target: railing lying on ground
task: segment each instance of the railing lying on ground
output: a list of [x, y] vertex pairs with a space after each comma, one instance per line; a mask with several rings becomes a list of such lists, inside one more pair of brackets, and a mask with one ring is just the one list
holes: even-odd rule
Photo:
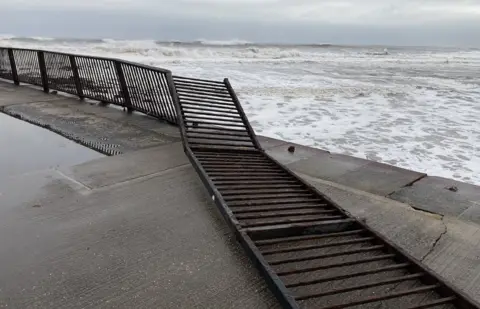
[[270, 156], [262, 149], [228, 80], [220, 82], [178, 77], [174, 76], [173, 93], [185, 152], [220, 211], [284, 308], [294, 309], [303, 308], [400, 308], [404, 309], [437, 308], [480, 308], [478, 304], [446, 283], [423, 265], [355, 218]]
[[47, 94], [51, 89], [75, 95], [82, 99], [87, 98], [121, 106], [131, 111], [138, 111], [175, 124], [177, 123], [177, 117], [168, 84], [171, 79], [171, 72], [167, 70], [116, 59], [78, 55], [48, 51], [0, 47], [0, 78], [11, 80], [16, 84], [25, 83], [42, 87]]

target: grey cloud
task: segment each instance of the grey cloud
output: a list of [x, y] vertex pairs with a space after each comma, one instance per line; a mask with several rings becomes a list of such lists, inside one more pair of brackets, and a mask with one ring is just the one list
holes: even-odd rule
[[399, 24], [410, 23], [414, 21], [428, 21], [458, 19], [476, 17], [480, 19], [480, 0], [334, 0], [177, 0], [88, 0], [76, 1], [54, 0], [1, 0], [6, 7], [27, 7], [39, 9], [46, 8], [64, 10], [76, 10], [80, 8], [111, 11], [116, 10], [126, 10], [137, 13], [146, 12], [160, 16], [167, 15], [185, 17], [206, 17], [220, 19], [277, 21], [282, 20], [302, 22], [359, 23], [376, 23]]
[[187, 0], [87, 0], [71, 2], [56, 0], [42, 0], [41, 4], [32, 0], [11, 0], [7, 3], [29, 2], [29, 5], [3, 6], [2, 32], [28, 36], [83, 37], [101, 37], [135, 39], [181, 40], [212, 39], [239, 39], [262, 42], [299, 43], [372, 44], [416, 45], [456, 45], [479, 46], [480, 25], [480, 0], [471, 1], [449, 0], [365, 0], [361, 1], [349, 0]]

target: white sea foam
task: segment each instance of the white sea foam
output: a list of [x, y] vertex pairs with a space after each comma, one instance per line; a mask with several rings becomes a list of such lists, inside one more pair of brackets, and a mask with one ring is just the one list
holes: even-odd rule
[[194, 42], [196, 42], [204, 45], [219, 46], [232, 46], [245, 45], [252, 44], [252, 42], [238, 39], [226, 40], [214, 40], [200, 39]]
[[388, 47], [388, 54], [383, 53], [384, 47], [259, 46], [236, 40], [229, 42], [212, 42], [204, 40], [188, 43], [173, 42], [105, 40], [62, 40], [58, 41], [31, 39], [20, 40], [10, 36], [0, 37], [0, 45], [47, 49], [84, 54], [121, 58], [170, 69], [176, 74], [218, 80], [228, 76], [236, 90], [256, 131], [260, 134], [391, 164], [440, 176], [480, 184], [480, 65], [480, 51], [465, 49], [400, 48]]

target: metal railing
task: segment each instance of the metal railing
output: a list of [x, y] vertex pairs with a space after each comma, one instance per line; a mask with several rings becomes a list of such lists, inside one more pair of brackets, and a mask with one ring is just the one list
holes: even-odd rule
[[172, 71], [117, 59], [79, 55], [39, 50], [0, 47], [0, 78], [11, 80], [17, 85], [24, 83], [39, 86], [47, 93], [51, 90], [55, 90], [78, 96], [81, 99], [87, 98], [124, 107], [129, 111], [138, 111], [177, 125], [177, 117], [171, 94], [171, 88], [169, 84], [172, 79]]
[[185, 152], [215, 204], [280, 303], [285, 309], [314, 308], [330, 309], [345, 308], [407, 308], [411, 309], [430, 308], [452, 308], [479, 309], [480, 305], [463, 293], [450, 285], [428, 268], [360, 220], [353, 217], [339, 205], [273, 158], [261, 146], [227, 78], [221, 82], [178, 77], [174, 76], [172, 92], [179, 119], [179, 125]]

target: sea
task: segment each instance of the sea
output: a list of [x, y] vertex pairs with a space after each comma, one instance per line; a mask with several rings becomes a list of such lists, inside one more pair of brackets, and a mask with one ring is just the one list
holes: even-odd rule
[[59, 39], [36, 37], [0, 36], [0, 46], [40, 49], [80, 54], [119, 58], [168, 69], [177, 75], [217, 80], [229, 78], [257, 134], [281, 139], [330, 151], [368, 159], [447, 178], [480, 185], [480, 49], [445, 47], [351, 46], [339, 46], [327, 44], [293, 45], [257, 44], [240, 40], [221, 41], [163, 42], [152, 40], [74, 39]]

